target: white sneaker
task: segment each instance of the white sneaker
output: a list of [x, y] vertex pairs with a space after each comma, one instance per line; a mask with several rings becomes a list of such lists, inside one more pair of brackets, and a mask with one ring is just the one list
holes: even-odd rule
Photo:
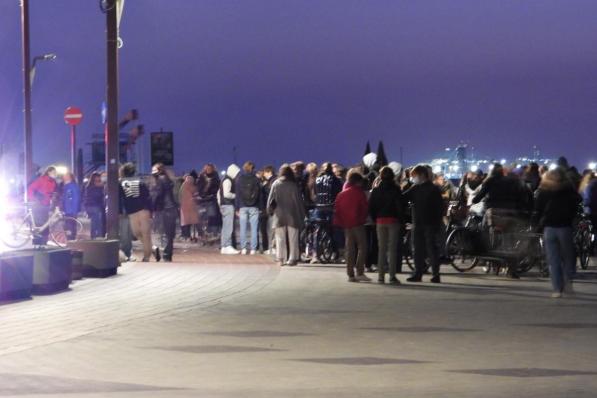
[[358, 275], [357, 277], [356, 275], [356, 280], [360, 282], [371, 282], [371, 278], [370, 278], [365, 275]]
[[551, 294], [551, 298], [561, 298], [562, 296], [563, 295], [559, 292], [555, 292]]
[[255, 250], [251, 250], [250, 253], [250, 255], [256, 255], [257, 253], [257, 251]]
[[263, 254], [266, 255], [270, 255], [270, 250], [266, 250], [266, 252], [265, 250]]
[[239, 251], [238, 251], [231, 246], [229, 246], [221, 249], [221, 254], [230, 255], [235, 255], [239, 253]]
[[241, 255], [247, 255], [247, 249], [242, 249], [241, 251]]

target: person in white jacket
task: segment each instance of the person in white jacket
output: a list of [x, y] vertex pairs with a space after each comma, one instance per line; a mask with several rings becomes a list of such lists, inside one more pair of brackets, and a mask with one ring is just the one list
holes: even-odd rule
[[240, 252], [234, 248], [232, 244], [232, 235], [234, 231], [235, 203], [235, 180], [240, 172], [240, 168], [236, 164], [231, 164], [228, 168], [225, 176], [221, 182], [218, 194], [218, 201], [222, 218], [221, 245], [221, 254], [237, 254]]

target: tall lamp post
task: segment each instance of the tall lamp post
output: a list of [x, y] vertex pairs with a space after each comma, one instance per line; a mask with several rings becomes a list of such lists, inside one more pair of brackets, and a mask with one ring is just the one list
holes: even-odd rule
[[33, 85], [34, 80], [36, 71], [36, 65], [38, 61], [52, 61], [56, 59], [56, 54], [52, 53], [36, 56], [33, 58], [33, 62], [30, 71], [30, 87], [34, 86]]
[[102, 6], [106, 16], [107, 69], [107, 89], [106, 93], [107, 105], [107, 112], [105, 136], [106, 154], [107, 188], [107, 235], [108, 239], [118, 239], [119, 235], [119, 192], [118, 181], [119, 143], [118, 120], [118, 7], [118, 0], [102, 0]]
[[23, 80], [24, 117], [24, 181], [25, 201], [28, 201], [26, 186], [31, 179], [33, 174], [32, 149], [32, 129], [31, 102], [30, 49], [29, 14], [29, 0], [21, 0], [21, 18], [22, 50]]

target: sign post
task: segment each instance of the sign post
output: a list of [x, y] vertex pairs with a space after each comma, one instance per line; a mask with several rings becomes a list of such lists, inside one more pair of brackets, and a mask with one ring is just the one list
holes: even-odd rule
[[[70, 134], [70, 141], [71, 163], [71, 167], [70, 169], [72, 173], [75, 173], [76, 169], [77, 145], [76, 147], [76, 126], [81, 122], [83, 115], [80, 109], [72, 106], [67, 108], [64, 113], [64, 119], [66, 124], [70, 125], [71, 129]], [[78, 176], [79, 178], [82, 176]]]

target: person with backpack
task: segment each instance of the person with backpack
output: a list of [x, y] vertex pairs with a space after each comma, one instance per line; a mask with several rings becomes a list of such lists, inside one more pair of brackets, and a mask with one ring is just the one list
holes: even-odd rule
[[[243, 166], [243, 174], [237, 178], [236, 185], [236, 207], [238, 211], [240, 226], [240, 232], [241, 254], [247, 254], [248, 252], [252, 255], [257, 254], [258, 242], [258, 234], [260, 207], [262, 204], [261, 196], [262, 192], [260, 181], [255, 174], [255, 166], [253, 162], [248, 161]], [[251, 236], [249, 249], [247, 249], [247, 223], [250, 223], [250, 232]]]

